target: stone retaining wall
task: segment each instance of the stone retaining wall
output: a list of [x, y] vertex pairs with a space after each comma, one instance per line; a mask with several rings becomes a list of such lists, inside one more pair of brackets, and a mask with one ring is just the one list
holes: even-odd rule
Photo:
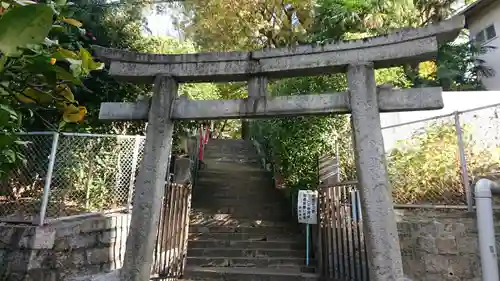
[[[481, 281], [481, 269], [475, 213], [468, 213], [464, 210], [427, 210], [421, 209], [405, 210], [397, 209], [398, 219], [398, 226], [405, 273], [409, 277], [416, 281], [473, 280]], [[497, 250], [500, 245], [500, 221], [497, 216], [495, 220], [497, 239]]]
[[57, 222], [42, 227], [5, 224], [0, 225], [0, 281], [54, 281], [65, 280], [71, 277], [93, 274], [104, 271], [109, 271], [121, 267], [130, 220], [130, 214], [114, 214], [88, 218], [76, 219], [72, 221]]
[[[130, 220], [130, 214], [114, 214], [110, 215], [56, 223], [42, 227], [0, 224], [0, 281], [52, 281], [67, 280], [71, 277], [83, 276], [116, 269], [121, 267]], [[463, 210], [425, 210], [421, 209], [405, 210], [397, 209], [399, 230], [405, 273], [414, 281], [470, 280], [480, 281], [481, 273], [475, 214], [469, 214]], [[500, 217], [496, 217], [497, 241], [497, 249], [500, 249]]]

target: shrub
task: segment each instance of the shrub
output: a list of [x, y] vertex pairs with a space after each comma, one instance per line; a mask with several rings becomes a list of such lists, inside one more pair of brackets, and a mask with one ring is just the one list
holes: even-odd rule
[[[459, 159], [458, 142], [455, 127], [452, 122], [433, 123], [426, 130], [415, 132], [410, 139], [402, 141], [388, 155], [388, 168], [393, 190], [394, 203], [407, 204], [415, 203], [458, 204], [463, 202], [465, 198]], [[470, 126], [463, 126], [465, 150], [469, 174], [474, 175], [479, 175], [500, 164], [500, 159], [494, 150], [477, 146], [468, 133]]]

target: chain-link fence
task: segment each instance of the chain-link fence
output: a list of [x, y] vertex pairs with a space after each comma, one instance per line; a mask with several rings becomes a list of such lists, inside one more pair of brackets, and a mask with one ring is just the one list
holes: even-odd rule
[[499, 120], [500, 104], [484, 107], [437, 117], [390, 126], [383, 129], [384, 137], [394, 141], [387, 150], [387, 158], [388, 168], [393, 189], [393, 197], [396, 204], [466, 205], [473, 207], [473, 198], [471, 188], [479, 177], [500, 177], [500, 125]]
[[135, 180], [142, 157], [145, 140], [143, 136], [127, 136], [38, 132], [19, 135], [20, 139], [26, 142], [24, 146], [19, 146], [19, 154], [26, 158], [11, 171], [1, 185], [0, 219], [4, 220], [40, 223], [45, 220], [91, 212], [125, 208], [129, 208], [131, 202]]
[[[474, 183], [480, 178], [485, 177], [495, 180], [500, 180], [500, 104], [497, 104], [441, 116], [388, 126], [383, 128], [384, 141], [386, 146], [386, 154], [388, 170], [393, 191], [393, 199], [395, 204], [416, 206], [431, 205], [459, 205], [463, 207], [467, 205], [470, 210], [474, 204], [472, 190]], [[339, 168], [340, 182], [349, 182], [356, 181], [354, 149], [351, 137], [340, 137], [335, 140], [340, 162]], [[500, 200], [496, 203], [500, 205]]]

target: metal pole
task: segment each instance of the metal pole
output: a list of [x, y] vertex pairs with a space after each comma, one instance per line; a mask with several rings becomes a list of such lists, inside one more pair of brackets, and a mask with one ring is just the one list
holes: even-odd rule
[[50, 190], [52, 179], [52, 177], [55, 161], [59, 138], [59, 133], [53, 133], [53, 139], [51, 148], [51, 152], [49, 158], [49, 162], [46, 175], [42, 199], [41, 203], [39, 220], [34, 223], [40, 226], [44, 224], [46, 213], [48, 202]]
[[336, 177], [335, 181], [338, 183], [341, 181], [340, 176], [341, 171], [340, 168], [340, 158], [339, 154], [340, 152], [338, 142], [338, 137], [335, 142], [335, 157], [336, 165], [335, 169]]
[[457, 140], [460, 164], [462, 177], [462, 181], [466, 197], [467, 209], [469, 212], [473, 211], [472, 193], [471, 191], [468, 172], [465, 153], [465, 146], [463, 140], [463, 135], [462, 128], [460, 122], [460, 117], [458, 112], [455, 112], [454, 114], [456, 134], [457, 134]]
[[310, 225], [308, 224], [306, 224], [306, 266], [309, 266], [310, 262]]
[[494, 218], [492, 207], [492, 190], [495, 186], [494, 182], [487, 179], [481, 179], [476, 183], [474, 192], [475, 191], [478, 232], [478, 237], [483, 281], [499, 281], [499, 271], [497, 261], [496, 241], [495, 237]]
[[139, 150], [141, 140], [142, 142], [142, 137], [136, 136], [135, 141], [133, 155], [131, 166], [131, 172], [129, 184], [129, 189], [127, 201], [127, 209], [130, 213], [134, 187], [135, 181], [135, 177], [137, 169]]

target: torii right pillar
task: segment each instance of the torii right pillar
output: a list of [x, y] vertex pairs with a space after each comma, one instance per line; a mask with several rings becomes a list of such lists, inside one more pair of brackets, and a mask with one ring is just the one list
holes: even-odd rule
[[388, 177], [383, 138], [381, 126], [376, 84], [374, 74], [374, 68], [372, 63], [362, 63], [348, 66], [348, 81], [353, 131], [354, 147], [357, 175], [361, 198], [365, 241], [367, 245], [366, 249], [370, 268], [370, 281], [399, 281], [404, 279], [402, 261], [399, 240], [392, 199], [391, 188]]

